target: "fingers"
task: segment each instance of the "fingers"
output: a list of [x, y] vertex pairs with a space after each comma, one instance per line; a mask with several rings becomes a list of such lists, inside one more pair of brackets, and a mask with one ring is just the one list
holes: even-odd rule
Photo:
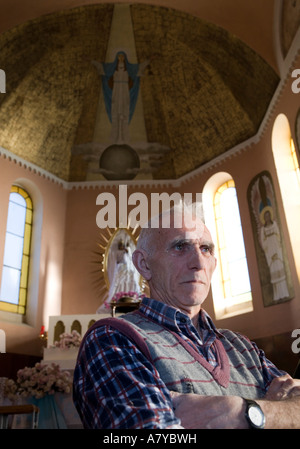
[[292, 397], [300, 395], [300, 382], [294, 379], [288, 374], [277, 378], [274, 378], [271, 384], [265, 397], [270, 400], [283, 400]]
[[181, 398], [183, 395], [180, 393], [174, 391], [170, 391], [170, 394], [172, 399], [174, 410], [177, 408], [180, 402]]
[[174, 398], [181, 395], [181, 393], [174, 391], [170, 391], [170, 394], [172, 398]]

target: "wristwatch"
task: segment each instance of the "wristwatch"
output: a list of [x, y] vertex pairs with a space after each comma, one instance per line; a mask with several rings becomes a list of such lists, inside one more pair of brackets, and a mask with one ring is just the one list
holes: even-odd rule
[[264, 429], [265, 423], [265, 416], [261, 408], [258, 403], [253, 400], [244, 398], [244, 399], [246, 403], [246, 407], [245, 416], [249, 424], [252, 429]]

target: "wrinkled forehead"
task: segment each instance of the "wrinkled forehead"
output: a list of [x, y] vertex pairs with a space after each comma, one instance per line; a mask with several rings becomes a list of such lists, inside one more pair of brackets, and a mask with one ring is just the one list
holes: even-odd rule
[[206, 228], [202, 219], [194, 213], [192, 214], [189, 213], [185, 214], [177, 211], [173, 211], [173, 228], [175, 231], [179, 229], [186, 239], [201, 239]]
[[179, 229], [183, 229], [187, 231], [192, 231], [197, 230], [200, 234], [204, 229], [204, 224], [202, 219], [202, 215], [199, 214], [199, 210], [196, 209], [195, 212], [191, 213], [189, 208], [187, 211], [184, 209], [170, 209], [172, 210], [167, 210], [156, 216], [151, 218], [150, 223], [150, 228], [168, 229], [172, 229], [174, 228]]
[[200, 210], [196, 208], [192, 210], [192, 213], [182, 213], [182, 209], [180, 210], [174, 208], [173, 210], [165, 211], [157, 216], [151, 217], [147, 225], [143, 226], [137, 243], [137, 248], [144, 248], [149, 254], [165, 247], [168, 242], [175, 238], [180, 238], [186, 240], [196, 240], [199, 242], [202, 238], [207, 242], [212, 242], [211, 236], [202, 219], [203, 216]]
[[194, 241], [209, 240], [211, 241], [211, 236], [207, 228], [201, 219], [197, 218], [190, 217], [184, 220], [184, 218], [181, 224], [180, 221], [176, 221], [176, 218], [179, 218], [175, 212], [174, 221], [171, 220], [170, 225], [165, 227], [161, 225], [159, 229], [159, 238], [161, 243], [166, 242], [166, 243], [174, 239], [174, 238]]

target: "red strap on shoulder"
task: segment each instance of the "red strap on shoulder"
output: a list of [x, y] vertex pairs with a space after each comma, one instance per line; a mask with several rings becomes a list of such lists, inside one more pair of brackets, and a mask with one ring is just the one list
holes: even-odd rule
[[[128, 337], [139, 349], [147, 358], [151, 363], [153, 363], [151, 355], [148, 347], [143, 338], [139, 333], [130, 323], [125, 320], [111, 317], [113, 318], [104, 318], [97, 321], [89, 328], [86, 335], [90, 333], [92, 331], [102, 326], [107, 325], [119, 331], [124, 335]], [[86, 337], [85, 336], [81, 343], [81, 347]]]

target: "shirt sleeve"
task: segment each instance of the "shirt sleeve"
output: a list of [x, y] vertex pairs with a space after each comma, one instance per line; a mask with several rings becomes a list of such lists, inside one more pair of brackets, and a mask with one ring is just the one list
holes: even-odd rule
[[154, 366], [129, 339], [118, 331], [106, 325], [91, 331], [87, 337], [78, 357], [77, 363], [74, 373], [74, 386], [73, 390], [74, 402], [85, 428], [120, 429], [158, 429], [181, 428], [179, 419], [175, 416], [169, 391], [163, 382]]
[[267, 392], [268, 389], [273, 379], [284, 375], [287, 374], [285, 371], [280, 370], [269, 360], [267, 358], [263, 350], [259, 349], [256, 344], [255, 342], [251, 341], [251, 343], [258, 354], [261, 362], [262, 372], [265, 384], [265, 391]]

